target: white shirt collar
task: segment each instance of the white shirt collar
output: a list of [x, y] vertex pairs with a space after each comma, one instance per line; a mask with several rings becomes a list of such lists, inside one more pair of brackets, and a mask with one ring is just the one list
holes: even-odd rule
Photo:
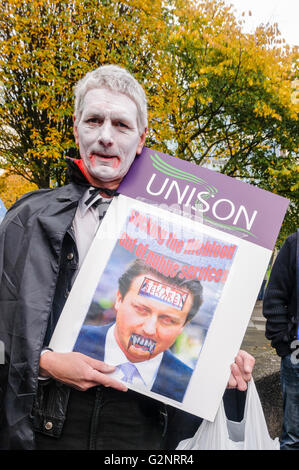
[[108, 208], [108, 204], [112, 200], [104, 198], [99, 195], [95, 198], [95, 200], [102, 199], [107, 203], [107, 208], [106, 205], [101, 205], [98, 207], [91, 207], [94, 201], [94, 200], [87, 206], [86, 206], [85, 202], [90, 196], [89, 190], [92, 189], [92, 186], [84, 191], [84, 193], [79, 202], [72, 226], [75, 236], [79, 257], [79, 268], [80, 268], [91, 244], [94, 238], [100, 222], [99, 218], [101, 210], [101, 214]]
[[[106, 338], [104, 362], [116, 366], [128, 362], [128, 359], [118, 345], [115, 338], [114, 334], [115, 324], [109, 328]], [[151, 359], [146, 361], [134, 363], [134, 364], [143, 380], [146, 386], [150, 390], [152, 387], [154, 382], [161, 362], [163, 357], [163, 352]]]
[[84, 203], [89, 199], [90, 195], [90, 189], [94, 189], [94, 187], [90, 186], [84, 193], [79, 202], [78, 208], [79, 208], [80, 213], [81, 217], [84, 217], [88, 209], [98, 212], [96, 208], [91, 207], [94, 203], [96, 201], [100, 199], [104, 202], [111, 202], [112, 198], [105, 198], [103, 197], [99, 194], [87, 205]]

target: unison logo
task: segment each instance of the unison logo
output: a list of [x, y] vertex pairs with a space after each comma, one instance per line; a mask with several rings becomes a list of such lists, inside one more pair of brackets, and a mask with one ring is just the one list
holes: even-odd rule
[[[175, 197], [177, 203], [185, 208], [189, 208], [194, 215], [201, 215], [203, 220], [212, 225], [238, 232], [255, 237], [251, 230], [258, 212], [256, 209], [250, 215], [243, 204], [237, 205], [230, 199], [218, 197], [218, 189], [202, 179], [190, 173], [180, 170], [165, 162], [156, 154], [150, 156], [153, 163], [153, 167], [161, 173], [166, 175], [163, 180], [158, 173], [153, 173], [150, 178], [146, 188], [147, 193], [155, 197], [162, 196], [164, 200]], [[184, 183], [179, 185], [178, 180]]]

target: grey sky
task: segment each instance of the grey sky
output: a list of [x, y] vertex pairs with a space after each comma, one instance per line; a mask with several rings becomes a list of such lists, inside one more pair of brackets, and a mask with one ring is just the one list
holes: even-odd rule
[[[288, 44], [299, 46], [299, 29], [298, 25], [299, 11], [299, 0], [224, 0], [226, 4], [235, 6], [237, 17], [240, 17], [243, 11], [247, 14], [242, 18], [245, 20], [244, 31], [247, 32], [253, 32], [258, 25], [262, 23], [277, 23], [282, 36]], [[247, 15], [250, 10], [253, 16]]]

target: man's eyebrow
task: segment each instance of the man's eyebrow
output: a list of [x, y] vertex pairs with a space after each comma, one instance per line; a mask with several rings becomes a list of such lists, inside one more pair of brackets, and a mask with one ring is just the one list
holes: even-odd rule
[[[116, 111], [110, 113], [110, 116], [112, 120], [122, 120], [130, 122], [133, 122], [134, 120], [131, 116], [131, 115], [121, 111], [118, 112]], [[97, 109], [92, 109], [92, 108], [86, 111], [85, 117], [89, 117], [90, 116], [104, 118], [106, 114], [105, 111]]]
[[[174, 318], [178, 320], [180, 320], [181, 319], [180, 310], [176, 310], [175, 312], [168, 312], [170, 311], [161, 312], [160, 311], [159, 316]], [[132, 300], [132, 304], [138, 308], [142, 308], [147, 311], [150, 312], [152, 312], [152, 308], [149, 306], [145, 305], [138, 300]], [[158, 300], [162, 305], [166, 305], [164, 303], [159, 300]]]
[[141, 303], [137, 300], [133, 300], [132, 302], [134, 306], [136, 306], [144, 309], [150, 312], [153, 310], [148, 306], [142, 303]]
[[135, 121], [134, 120], [134, 119], [131, 115], [124, 112], [112, 112], [111, 115], [111, 119], [114, 120], [123, 120], [131, 122]]

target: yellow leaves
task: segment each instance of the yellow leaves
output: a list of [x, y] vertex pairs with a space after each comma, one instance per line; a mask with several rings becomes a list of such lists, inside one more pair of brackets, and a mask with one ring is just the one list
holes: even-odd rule
[[296, 192], [299, 188], [299, 165], [295, 163], [292, 164], [288, 162], [284, 163], [282, 159], [275, 161], [270, 162], [272, 166], [267, 169], [269, 174], [274, 181], [279, 181], [284, 183], [291, 192]]
[[289, 169], [285, 168], [283, 168], [280, 173], [281, 173], [281, 175], [287, 176], [291, 174], [291, 171]]
[[21, 176], [10, 173], [6, 171], [0, 177], [0, 196], [7, 210], [17, 200], [24, 194], [30, 191], [36, 190], [38, 188], [35, 184], [31, 183]]
[[209, 96], [207, 97], [200, 95], [198, 97], [200, 103], [204, 106], [208, 106], [213, 100], [213, 98]]
[[258, 102], [254, 109], [254, 113], [258, 116], [264, 117], [266, 118], [270, 117], [275, 119], [279, 121], [282, 121], [282, 118], [271, 106], [264, 102]]
[[[64, 142], [62, 134], [56, 128], [48, 126], [49, 127], [45, 127], [44, 132], [45, 136], [41, 136], [40, 129], [34, 128], [31, 129], [30, 136], [32, 144], [32, 148], [31, 148], [26, 152], [25, 157], [29, 159], [48, 159], [59, 160], [64, 149]], [[70, 146], [71, 142], [68, 140], [66, 148]]]
[[195, 101], [194, 97], [192, 97], [188, 100], [187, 104], [187, 108], [189, 109], [193, 107], [195, 103]]
[[296, 79], [292, 81], [291, 85], [292, 91], [293, 89], [291, 96], [291, 100], [293, 104], [298, 105], [299, 103], [299, 79]]

